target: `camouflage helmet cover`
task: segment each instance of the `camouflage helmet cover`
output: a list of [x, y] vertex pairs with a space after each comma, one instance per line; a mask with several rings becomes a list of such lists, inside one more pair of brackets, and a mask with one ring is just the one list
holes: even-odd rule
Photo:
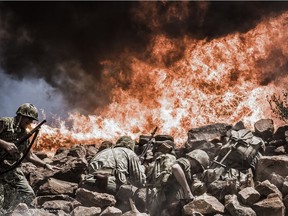
[[201, 166], [204, 171], [208, 166], [210, 162], [210, 159], [208, 155], [205, 151], [199, 149], [195, 149], [197, 150], [193, 150], [185, 155], [197, 161]]
[[33, 104], [29, 103], [25, 103], [21, 105], [16, 112], [17, 115], [20, 115], [28, 117], [33, 119], [37, 121], [38, 121], [38, 111], [37, 109]]
[[135, 142], [134, 142], [130, 136], [123, 136], [119, 138], [116, 143], [116, 147], [125, 147], [130, 149], [134, 151]]

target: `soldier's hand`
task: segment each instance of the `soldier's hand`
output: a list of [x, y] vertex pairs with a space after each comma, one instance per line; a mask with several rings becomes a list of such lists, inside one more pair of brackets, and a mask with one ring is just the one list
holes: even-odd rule
[[18, 150], [17, 146], [13, 143], [9, 142], [5, 142], [5, 143], [4, 147], [7, 152], [11, 155], [14, 156], [12, 155], [18, 152]]

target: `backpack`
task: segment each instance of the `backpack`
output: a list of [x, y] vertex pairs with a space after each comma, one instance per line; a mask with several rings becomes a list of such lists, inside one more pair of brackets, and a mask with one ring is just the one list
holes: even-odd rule
[[[242, 169], [249, 169], [252, 165], [254, 159], [259, 152], [260, 150], [264, 150], [265, 146], [265, 144], [263, 140], [259, 137], [255, 136], [254, 135], [250, 130], [246, 129], [243, 129], [239, 130], [231, 130], [231, 134], [227, 143], [221, 147], [220, 152], [218, 155], [218, 157], [217, 161], [221, 161], [221, 158], [225, 157], [225, 155], [229, 154], [223, 163], [229, 167], [231, 168]], [[230, 148], [231, 150], [230, 154], [229, 152]]]

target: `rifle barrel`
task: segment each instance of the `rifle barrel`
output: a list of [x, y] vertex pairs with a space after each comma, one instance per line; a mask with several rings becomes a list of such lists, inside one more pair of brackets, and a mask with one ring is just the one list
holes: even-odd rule
[[16, 146], [20, 144], [26, 140], [31, 136], [38, 130], [39, 130], [42, 125], [47, 121], [45, 120], [42, 121], [34, 128], [28, 133], [19, 139], [15, 144]]

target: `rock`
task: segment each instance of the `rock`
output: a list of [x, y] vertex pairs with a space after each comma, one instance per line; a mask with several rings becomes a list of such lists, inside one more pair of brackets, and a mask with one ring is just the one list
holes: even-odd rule
[[11, 216], [30, 216], [29, 210], [28, 206], [24, 203], [19, 203], [15, 208], [12, 213]]
[[255, 188], [259, 193], [262, 197], [267, 197], [269, 195], [274, 193], [278, 195], [278, 197], [282, 199], [282, 194], [277, 187], [269, 182], [269, 180], [265, 180], [265, 181], [258, 184]]
[[220, 202], [224, 202], [224, 199], [226, 195], [231, 194], [236, 194], [237, 192], [237, 186], [235, 181], [231, 180], [217, 180], [209, 184], [208, 189], [207, 187], [207, 192], [211, 194], [213, 196], [217, 198]]
[[188, 143], [198, 140], [204, 140], [209, 141], [213, 139], [221, 137], [226, 135], [227, 131], [233, 126], [227, 124], [221, 123], [215, 123], [217, 124], [213, 124], [205, 126], [204, 126], [197, 128], [190, 129], [188, 132]]
[[68, 157], [62, 158], [59, 160], [54, 160], [54, 163], [59, 164], [57, 165], [63, 169], [56, 172], [56, 173], [52, 175], [53, 178], [65, 181], [67, 181], [75, 183], [79, 183], [81, 179], [81, 174], [87, 169], [88, 165], [88, 163], [86, 159], [84, 158], [79, 158], [70, 156], [66, 156]]
[[101, 208], [99, 207], [91, 207], [79, 206], [74, 209], [73, 210], [70, 214], [72, 215], [70, 216], [98, 216], [101, 212]]
[[202, 214], [211, 214], [224, 213], [224, 205], [221, 203], [214, 197], [207, 194], [203, 194], [203, 195], [197, 197], [191, 202], [185, 205], [183, 208], [184, 215], [189, 215], [189, 212], [198, 212]]
[[47, 209], [50, 211], [61, 210], [65, 212], [65, 213], [69, 213], [73, 210], [75, 206], [71, 202], [63, 200], [50, 200], [52, 201], [47, 201], [43, 203], [42, 208]]
[[112, 206], [110, 206], [106, 208], [100, 215], [101, 216], [120, 216], [122, 215], [122, 211], [119, 209]]
[[70, 182], [60, 180], [52, 178], [48, 178], [39, 188], [39, 189], [37, 192], [38, 195], [51, 195], [66, 194], [72, 196], [74, 195], [77, 188], [78, 188], [78, 184]]
[[284, 216], [285, 210], [284, 204], [283, 203], [281, 199], [277, 196], [269, 198], [260, 201], [256, 203], [252, 206], [253, 210], [255, 211], [257, 215], [266, 216], [272, 216], [270, 215], [277, 216]]
[[259, 192], [252, 187], [247, 187], [243, 189], [238, 193], [240, 201], [244, 204], [246, 204], [250, 206], [251, 205], [259, 201], [260, 197], [260, 196]]
[[273, 136], [273, 140], [285, 140], [285, 132], [288, 131], [288, 125], [284, 125], [286, 126], [282, 126], [278, 127], [278, 128], [274, 134]]
[[155, 141], [165, 141], [169, 140], [173, 142], [174, 142], [174, 138], [172, 136], [168, 135], [156, 135], [155, 137]]
[[189, 152], [196, 149], [200, 149], [206, 152], [211, 160], [215, 157], [218, 152], [217, 151], [219, 150], [217, 146], [211, 142], [204, 140], [197, 140], [195, 141], [190, 141], [190, 142], [186, 144], [186, 151]]
[[106, 193], [100, 193], [94, 192], [81, 188], [80, 188], [76, 190], [76, 198], [83, 206], [90, 207], [101, 207], [101, 208], [114, 205], [116, 204], [116, 200], [114, 196]]
[[288, 177], [288, 157], [284, 155], [281, 155], [277, 156], [264, 156], [260, 158], [257, 164], [256, 169], [256, 181], [260, 181], [261, 182], [267, 180], [269, 180], [270, 181], [273, 176], [272, 175], [276, 174], [282, 176], [284, 179], [287, 175]]
[[48, 201], [58, 200], [62, 200], [67, 201], [73, 204], [74, 207], [81, 205], [82, 204], [73, 198], [67, 195], [62, 195], [63, 194], [59, 195], [53, 195], [39, 196], [34, 199], [30, 205], [36, 208], [42, 208], [44, 203]]
[[239, 203], [238, 199], [237, 201], [237, 197], [234, 193], [234, 195], [229, 195], [225, 196], [225, 207], [231, 215], [236, 216], [257, 216], [253, 209], [249, 207], [243, 205]]
[[274, 132], [274, 123], [272, 119], [262, 119], [258, 121], [254, 124], [255, 132], [255, 134], [260, 137], [265, 141], [271, 140]]
[[43, 209], [29, 209], [29, 212], [31, 216], [54, 216], [56, 215], [48, 211], [46, 211]]
[[98, 151], [98, 148], [96, 144], [93, 144], [89, 145], [84, 145], [84, 146], [86, 150], [86, 158], [88, 162], [89, 160], [87, 159], [89, 159], [95, 156], [95, 155]]
[[282, 185], [282, 190], [281, 191], [283, 196], [286, 196], [288, 193], [288, 177], [287, 175], [284, 179], [284, 181]]
[[72, 147], [69, 151], [67, 155], [68, 156], [70, 156], [78, 158], [85, 158], [86, 156], [86, 150], [84, 146], [78, 145], [76, 145]]
[[116, 195], [117, 200], [120, 200], [126, 202], [124, 201], [128, 202], [130, 197], [132, 197], [135, 192], [138, 188], [134, 186], [130, 185], [127, 185], [125, 184], [120, 186]]

